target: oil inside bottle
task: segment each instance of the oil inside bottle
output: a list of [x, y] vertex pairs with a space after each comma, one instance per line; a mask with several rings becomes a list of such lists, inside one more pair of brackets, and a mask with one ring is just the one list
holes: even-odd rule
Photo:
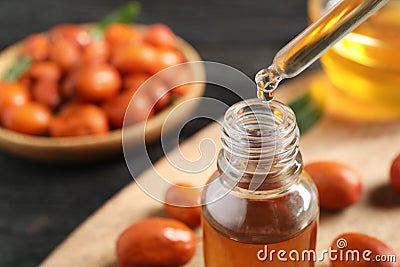
[[[270, 267], [313, 267], [314, 263], [300, 255], [304, 255], [304, 251], [312, 251], [315, 246], [315, 238], [317, 230], [317, 222], [315, 221], [309, 225], [299, 234], [287, 240], [275, 243], [262, 244], [248, 243], [241, 242], [241, 240], [235, 240], [223, 235], [214, 228], [208, 222], [204, 222], [203, 228], [209, 245], [204, 246], [204, 249], [206, 257], [207, 267], [233, 266]], [[278, 259], [276, 253], [282, 250], [287, 252], [283, 260]], [[311, 246], [304, 246], [307, 244], [314, 244]], [[296, 248], [296, 250], [290, 250], [290, 248]], [[231, 264], [235, 261], [235, 265]]]
[[[233, 191], [219, 201], [208, 205], [207, 209], [203, 209], [203, 233], [205, 262], [207, 267], [218, 267], [222, 266], [237, 267], [247, 266], [256, 267], [286, 267], [290, 266], [303, 267], [314, 267], [314, 261], [307, 258], [300, 258], [304, 251], [315, 251], [318, 222], [315, 213], [300, 223], [297, 212], [304, 204], [306, 190], [299, 190], [298, 193], [284, 195], [278, 198], [266, 199], [259, 195], [252, 198], [243, 198], [240, 193]], [[278, 259], [276, 253], [281, 250], [286, 251], [287, 261]], [[294, 259], [288, 258], [291, 253]], [[299, 257], [295, 258], [297, 252]]]
[[276, 70], [274, 65], [272, 65], [267, 68], [260, 70], [256, 75], [255, 80], [257, 87], [257, 97], [264, 102], [268, 102], [272, 100], [274, 96], [274, 92], [282, 78]]

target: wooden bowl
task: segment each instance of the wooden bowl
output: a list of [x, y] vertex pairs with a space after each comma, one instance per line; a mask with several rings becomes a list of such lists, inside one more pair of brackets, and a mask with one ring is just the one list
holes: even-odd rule
[[[18, 133], [0, 127], [0, 149], [21, 157], [37, 161], [63, 163], [82, 163], [103, 160], [122, 153], [122, 129], [114, 130], [104, 135], [76, 137], [56, 138], [32, 136]], [[145, 123], [140, 123], [130, 126], [124, 130], [124, 138], [129, 138], [131, 144], [142, 142], [144, 127], [146, 130], [146, 140], [154, 140], [160, 137], [162, 126], [169, 113], [176, 106], [189, 99], [202, 96], [205, 88], [205, 84], [196, 83], [191, 85], [191, 89], [186, 91], [185, 95], [178, 98], [169, 106], [157, 114]], [[0, 53], [0, 74], [2, 77], [5, 72], [14, 62], [18, 55], [20, 47], [19, 42]], [[183, 39], [176, 37], [176, 47], [185, 57], [188, 62], [201, 60], [200, 56], [194, 48]], [[195, 100], [192, 105], [188, 105], [185, 111], [176, 116], [174, 113], [174, 121], [177, 125], [185, 119], [196, 107]], [[205, 74], [203, 68], [200, 67], [193, 69], [195, 77], [199, 77], [204, 78]]]

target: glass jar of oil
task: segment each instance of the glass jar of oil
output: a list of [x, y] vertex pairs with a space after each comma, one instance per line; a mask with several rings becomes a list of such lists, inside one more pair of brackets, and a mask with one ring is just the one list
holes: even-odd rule
[[[206, 267], [239, 267], [248, 266], [277, 267], [281, 266], [306, 267], [314, 266], [314, 259], [297, 257], [305, 251], [315, 251], [319, 209], [317, 191], [313, 182], [303, 170], [302, 160], [298, 145], [299, 139], [299, 132], [293, 111], [285, 105], [274, 100], [266, 104], [255, 98], [235, 104], [226, 112], [222, 124], [222, 148], [218, 157], [218, 172], [212, 176], [203, 192], [202, 220], [204, 257]], [[274, 252], [283, 251], [285, 259], [277, 258]]]
[[[323, 101], [328, 111], [337, 116], [359, 120], [380, 121], [400, 118], [400, 0], [391, 0], [388, 4], [331, 48], [320, 59], [327, 78], [323, 77], [315, 81], [312, 85], [311, 92], [316, 99]], [[312, 22], [316, 20], [330, 7], [339, 0], [309, 0], [309, 16]]]

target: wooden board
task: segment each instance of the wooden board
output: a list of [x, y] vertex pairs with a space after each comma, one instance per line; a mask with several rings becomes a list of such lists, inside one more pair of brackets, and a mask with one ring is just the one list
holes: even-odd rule
[[[317, 250], [327, 249], [333, 239], [342, 232], [355, 231], [370, 234], [384, 241], [396, 251], [400, 253], [400, 235], [397, 230], [400, 225], [400, 193], [395, 192], [388, 184], [388, 174], [391, 161], [400, 151], [400, 121], [381, 124], [366, 124], [341, 121], [331, 117], [325, 116], [314, 128], [301, 137], [301, 150], [306, 163], [315, 160], [335, 160], [347, 163], [356, 168], [363, 175], [364, 187], [363, 198], [359, 203], [342, 212], [334, 213], [321, 213], [319, 234]], [[110, 200], [71, 234], [64, 242], [57, 247], [40, 266], [47, 267], [53, 266], [62, 267], [112, 267], [117, 266], [114, 249], [115, 243], [119, 234], [132, 223], [151, 216], [162, 215], [162, 205], [145, 194], [136, 184], [132, 182]], [[188, 179], [197, 183], [203, 183], [216, 168], [215, 162], [207, 169], [200, 173], [188, 175], [183, 174], [168, 163], [167, 159], [162, 159], [155, 166], [156, 170], [172, 181], [181, 181]], [[180, 148], [184, 156], [190, 159], [195, 159], [200, 155], [198, 150], [194, 149], [205, 138], [211, 139], [219, 147], [220, 129], [218, 124], [214, 123], [184, 143]], [[315, 77], [309, 75], [285, 84], [276, 98], [286, 101], [307, 89], [307, 84]], [[199, 245], [196, 256], [187, 266], [192, 267], [204, 267], [202, 256], [201, 241], [201, 234], [198, 230]], [[148, 171], [143, 173], [141, 179], [153, 174]], [[179, 150], [174, 150], [169, 156], [173, 157]], [[316, 266], [326, 266], [326, 263], [320, 263]]]

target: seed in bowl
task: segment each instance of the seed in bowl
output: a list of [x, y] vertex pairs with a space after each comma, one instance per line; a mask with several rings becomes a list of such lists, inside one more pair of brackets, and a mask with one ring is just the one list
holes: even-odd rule
[[50, 135], [54, 137], [60, 137], [81, 136], [107, 133], [109, 129], [106, 113], [102, 109], [95, 105], [91, 104], [77, 104], [75, 105], [70, 105], [64, 109], [52, 119], [50, 126]]
[[161, 24], [154, 24], [149, 26], [146, 32], [144, 37], [145, 41], [155, 46], [164, 47], [174, 47], [175, 41], [175, 39], [174, 34], [170, 28], [165, 25]]
[[[126, 117], [125, 124], [128, 125], [141, 122], [152, 117], [154, 112], [152, 108], [153, 103], [148, 95], [146, 94], [135, 95], [133, 99], [132, 98], [133, 93], [129, 91], [125, 91], [114, 98], [104, 103], [103, 107], [109, 119], [112, 126], [116, 128], [121, 128], [123, 125], [126, 112], [127, 113]], [[127, 109], [131, 101], [132, 99], [132, 104], [128, 110]]]
[[89, 101], [101, 101], [109, 99], [117, 94], [121, 87], [121, 79], [120, 75], [116, 69], [112, 66], [108, 64], [103, 64], [97, 65], [84, 66], [78, 69], [77, 80], [77, 92], [79, 97], [84, 100]]
[[21, 106], [8, 107], [3, 113], [2, 116], [2, 123], [4, 126], [6, 128], [20, 133], [34, 135], [40, 135], [46, 133], [48, 130], [52, 115], [50, 109], [44, 105], [39, 103], [31, 102]]
[[141, 43], [143, 39], [142, 32], [138, 29], [129, 25], [121, 23], [114, 23], [110, 25], [105, 29], [105, 38], [108, 43], [113, 47], [117, 48], [119, 45], [130, 44], [134, 44]]
[[[5, 76], [6, 81], [0, 83], [0, 116], [4, 107], [20, 106], [33, 102], [45, 107], [53, 113], [54, 118], [45, 132], [23, 131], [17, 127], [12, 127], [8, 118], [7, 125], [3, 122], [2, 126], [25, 134], [42, 135], [48, 135], [52, 137], [60, 137], [102, 134], [110, 130], [122, 127], [128, 103], [132, 102], [126, 125], [142, 122], [170, 105], [175, 96], [179, 96], [178, 91], [170, 91], [169, 84], [170, 77], [166, 79], [163, 78], [148, 84], [140, 94], [135, 95], [138, 88], [154, 74], [168, 67], [181, 63], [186, 60], [180, 51], [175, 48], [175, 36], [171, 29], [165, 25], [157, 24], [146, 27], [140, 27], [130, 24], [112, 23], [101, 28], [101, 34], [95, 35], [93, 29], [99, 30], [96, 25], [91, 28], [73, 24], [63, 24], [55, 26], [46, 33], [31, 35], [22, 42], [19, 57], [11, 69], [18, 67], [21, 62], [25, 62], [27, 69], [10, 79]], [[64, 111], [78, 104], [82, 113]], [[89, 121], [88, 113], [93, 113], [96, 123]], [[179, 72], [172, 76], [180, 76]]]
[[28, 89], [21, 83], [15, 82], [9, 83], [11, 82], [0, 82], [0, 116], [3, 112], [4, 114], [5, 109], [11, 107], [24, 105], [30, 101], [31, 99], [31, 95]]
[[42, 104], [52, 109], [57, 108], [55, 107], [59, 106], [62, 101], [58, 88], [58, 86], [57, 82], [49, 79], [41, 79], [34, 83], [34, 84], [31, 90], [32, 90], [33, 99], [37, 102]]
[[33, 34], [26, 38], [21, 47], [21, 55], [24, 56], [28, 56], [33, 58], [34, 60], [38, 60], [38, 61], [47, 59], [49, 55], [50, 42], [48, 38], [44, 35], [40, 34]]

